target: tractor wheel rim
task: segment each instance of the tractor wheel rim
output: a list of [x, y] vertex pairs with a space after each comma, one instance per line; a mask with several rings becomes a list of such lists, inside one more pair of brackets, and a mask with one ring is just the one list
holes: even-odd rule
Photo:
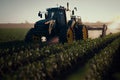
[[73, 31], [70, 27], [67, 32], [67, 39], [68, 43], [72, 43], [74, 40], [74, 36]]

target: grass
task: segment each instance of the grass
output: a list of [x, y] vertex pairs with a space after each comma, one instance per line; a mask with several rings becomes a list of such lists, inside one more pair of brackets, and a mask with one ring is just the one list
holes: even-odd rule
[[0, 28], [0, 42], [4, 42], [13, 41], [20, 40], [24, 40], [25, 36], [29, 29], [30, 28]]

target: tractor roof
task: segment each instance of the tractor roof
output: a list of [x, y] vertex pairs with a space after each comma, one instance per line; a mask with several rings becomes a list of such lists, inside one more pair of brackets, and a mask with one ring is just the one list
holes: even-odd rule
[[47, 11], [57, 11], [61, 10], [65, 10], [67, 9], [61, 6], [60, 7], [48, 8]]

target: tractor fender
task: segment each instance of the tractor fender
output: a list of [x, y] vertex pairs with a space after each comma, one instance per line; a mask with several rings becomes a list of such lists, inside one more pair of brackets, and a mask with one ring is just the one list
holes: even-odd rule
[[73, 29], [76, 23], [76, 21], [74, 20], [69, 20], [68, 23], [68, 28], [71, 27]]

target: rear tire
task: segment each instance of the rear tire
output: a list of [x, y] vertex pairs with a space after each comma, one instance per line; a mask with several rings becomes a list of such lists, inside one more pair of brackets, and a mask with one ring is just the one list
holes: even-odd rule
[[88, 38], [88, 31], [85, 25], [76, 25], [74, 28], [75, 36], [75, 40], [84, 40]]
[[83, 31], [83, 38], [84, 40], [88, 39], [88, 31], [86, 26], [83, 26], [82, 33]]

